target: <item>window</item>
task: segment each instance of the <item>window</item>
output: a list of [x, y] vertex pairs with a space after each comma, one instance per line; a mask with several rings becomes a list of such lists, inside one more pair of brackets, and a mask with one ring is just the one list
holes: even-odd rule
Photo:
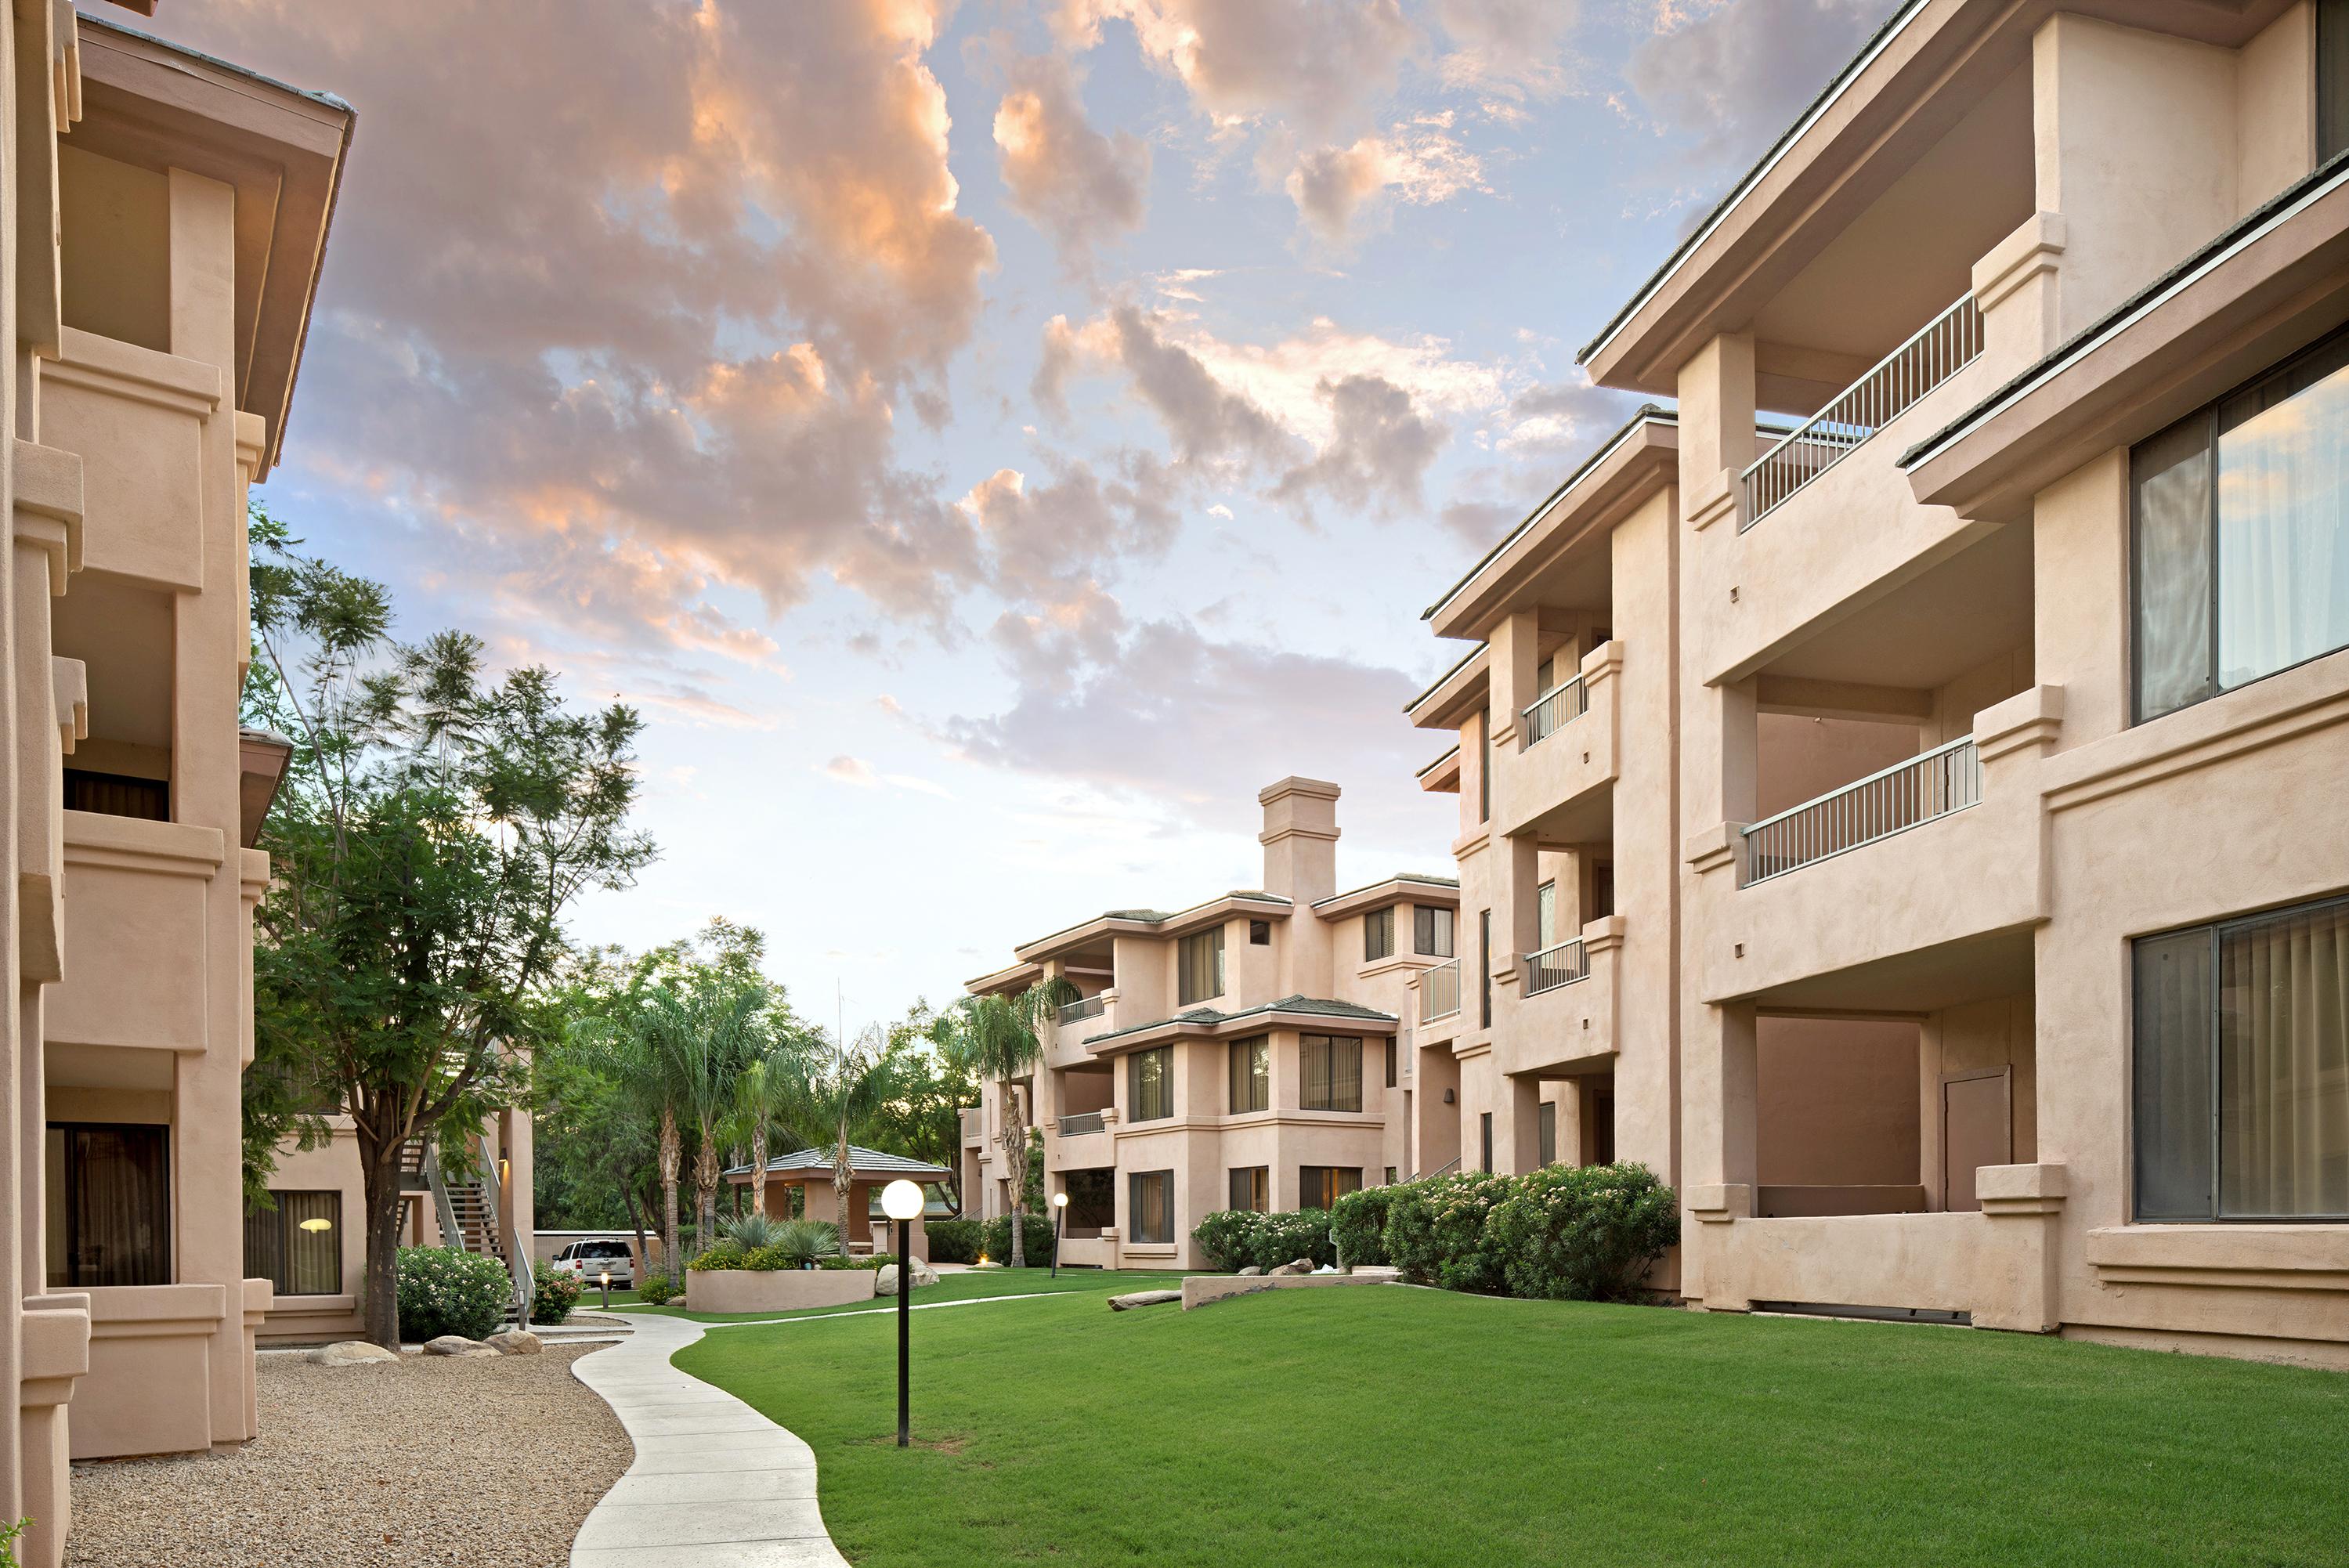
[[1088, 1237], [1115, 1223], [1113, 1199], [1113, 1170], [1102, 1168], [1088, 1168], [1067, 1171], [1061, 1181], [1070, 1200], [1062, 1218], [1065, 1233]]
[[2349, 335], [2336, 337], [2138, 445], [2132, 452], [2136, 707], [2140, 723], [2349, 645]]
[[1225, 953], [1223, 927], [1217, 926], [1181, 938], [1178, 946], [1178, 1005], [1187, 1006], [1222, 995], [1225, 989]]
[[170, 820], [169, 785], [167, 780], [106, 773], [69, 768], [63, 770], [63, 806], [67, 810], [156, 820]]
[[1555, 1163], [1557, 1158], [1557, 1102], [1545, 1101], [1540, 1104], [1538, 1111], [1538, 1145], [1539, 1163], [1544, 1166]]
[[1130, 1220], [1130, 1240], [1136, 1243], [1169, 1243], [1174, 1240], [1173, 1193], [1173, 1171], [1133, 1172], [1129, 1178]]
[[1269, 1211], [1268, 1166], [1233, 1168], [1229, 1171], [1229, 1205], [1231, 1210], [1261, 1212]]
[[1614, 874], [1611, 862], [1600, 861], [1592, 866], [1590, 882], [1591, 896], [1589, 918], [1595, 920], [1608, 917], [1615, 913]]
[[1414, 908], [1414, 950], [1418, 954], [1447, 958], [1454, 955], [1454, 940], [1455, 911], [1447, 907], [1421, 905]]
[[2137, 1217], [2142, 1221], [2349, 1219], [2349, 898], [2338, 900], [2139, 940], [2134, 945], [2135, 1078], [2133, 1093]]
[[1359, 1037], [1337, 1037], [1307, 1034], [1299, 1039], [1302, 1062], [1301, 1107], [1306, 1109], [1356, 1111], [1362, 1109], [1361, 1041]]
[[160, 1125], [54, 1123], [48, 1127], [46, 1151], [48, 1191], [47, 1260], [48, 1284], [66, 1288], [159, 1284], [171, 1283], [168, 1130]]
[[1494, 1116], [1490, 1111], [1480, 1114], [1481, 1169], [1482, 1173], [1492, 1173], [1493, 1168], [1494, 1137], [1493, 1129]]
[[1487, 910], [1479, 913], [1479, 946], [1478, 953], [1481, 987], [1480, 1026], [1489, 1029], [1493, 1021], [1493, 980], [1491, 962], [1492, 929], [1491, 912]]
[[1248, 939], [1251, 945], [1270, 945], [1271, 925], [1269, 920], [1251, 920], [1248, 923]]
[[1384, 1087], [1391, 1088], [1397, 1087], [1397, 1076], [1399, 1047], [1397, 1042], [1391, 1037], [1383, 1042], [1385, 1057]]
[[1339, 1168], [1304, 1165], [1299, 1171], [1299, 1208], [1329, 1210], [1338, 1196], [1360, 1191], [1361, 1186], [1361, 1168]]
[[1394, 953], [1394, 907], [1391, 905], [1369, 912], [1364, 918], [1364, 960], [1368, 962], [1387, 958]]
[[1172, 1047], [1161, 1047], [1133, 1053], [1129, 1058], [1129, 1120], [1139, 1121], [1166, 1118], [1172, 1114]]
[[1544, 881], [1537, 888], [1537, 950], [1547, 950], [1557, 942], [1557, 893], [1555, 881]]
[[[271, 1191], [275, 1208], [248, 1208], [244, 1224], [244, 1270], [247, 1277], [270, 1279], [277, 1295], [336, 1295], [342, 1291], [341, 1192], [334, 1191]], [[607, 1248], [626, 1254], [625, 1243], [575, 1243], [564, 1252], [577, 1257], [612, 1255]]]
[[1537, 698], [1546, 696], [1549, 693], [1555, 683], [1556, 655], [1552, 655], [1542, 657], [1537, 664], [1535, 675], [1535, 688]]
[[1493, 716], [1489, 707], [1482, 712], [1479, 724], [1479, 821], [1489, 820], [1491, 810], [1491, 779], [1493, 758], [1492, 735], [1493, 729]]
[[2320, 164], [2349, 148], [2349, 0], [2319, 0], [2316, 9], [2318, 158]]
[[1384, 1184], [1391, 1186], [1396, 1184], [1398, 1172], [1396, 1167], [1384, 1167]]
[[1268, 1037], [1261, 1035], [1234, 1041], [1230, 1047], [1230, 1110], [1234, 1114], [1268, 1110], [1269, 1105], [1268, 1086]]

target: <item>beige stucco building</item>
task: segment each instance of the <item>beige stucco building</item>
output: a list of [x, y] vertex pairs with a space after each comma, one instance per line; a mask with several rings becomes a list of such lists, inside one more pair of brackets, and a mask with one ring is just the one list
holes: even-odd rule
[[2349, 337], [2348, 6], [2281, 1], [2034, 4], [1913, 0], [1584, 351], [1595, 381], [1677, 401], [1638, 417], [1428, 613], [1433, 630], [1473, 649], [1411, 712], [1460, 740], [1422, 779], [1460, 792], [1464, 1009], [1416, 1005], [1415, 1077], [1459, 1083], [1457, 1123], [1421, 1114], [1404, 1163], [1640, 1158], [1681, 1187], [1685, 1244], [1659, 1278], [1703, 1307], [1881, 1311], [2125, 1342], [2349, 1363], [2349, 850], [2338, 802], [2349, 747]]
[[1043, 1136], [1045, 1196], [1067, 1192], [1063, 1263], [1134, 1268], [1205, 1266], [1192, 1231], [1206, 1212], [1233, 1208], [1280, 1211], [1324, 1205], [1339, 1192], [1413, 1173], [1405, 1150], [1413, 1094], [1395, 1034], [1411, 980], [1453, 957], [1458, 892], [1449, 880], [1402, 874], [1341, 893], [1335, 885], [1338, 785], [1293, 776], [1262, 789], [1262, 888], [1228, 892], [1179, 911], [1115, 910], [1019, 947], [1014, 965], [970, 982], [973, 994], [1017, 993], [1047, 977], [1061, 977], [1081, 993], [1047, 1031], [1037, 1071], [1013, 1085], [985, 1085], [981, 1106], [964, 1114], [965, 1210], [988, 1218], [1008, 1212], [1018, 1163], [1002, 1141], [1007, 1091]]

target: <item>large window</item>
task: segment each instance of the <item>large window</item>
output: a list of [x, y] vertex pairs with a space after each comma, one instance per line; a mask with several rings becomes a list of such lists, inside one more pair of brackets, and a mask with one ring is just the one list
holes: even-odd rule
[[2143, 1221], [2349, 1219], [2349, 898], [2147, 938], [2136, 942], [2134, 1129], [2137, 1218]]
[[1380, 960], [1390, 956], [1394, 953], [1395, 933], [1395, 911], [1393, 905], [1368, 912], [1364, 919], [1364, 958], [1366, 962]]
[[1421, 905], [1414, 907], [1414, 951], [1422, 955], [1449, 958], [1454, 954], [1455, 911], [1447, 907]]
[[156, 820], [170, 820], [170, 788], [167, 780], [66, 768], [63, 771], [63, 805], [67, 810]]
[[2339, 335], [2137, 446], [2132, 453], [2137, 715], [2140, 722], [2181, 708], [2349, 645], [2349, 335]]
[[[279, 1296], [336, 1295], [342, 1292], [342, 1193], [335, 1191], [271, 1191], [274, 1208], [248, 1207], [244, 1226], [244, 1270], [247, 1277], [268, 1278]], [[574, 1243], [584, 1248], [606, 1243]], [[612, 1243], [626, 1253], [625, 1243]]]
[[1303, 1165], [1300, 1169], [1299, 1208], [1329, 1210], [1338, 1196], [1360, 1191], [1362, 1185], [1361, 1168], [1340, 1168]]
[[1306, 1109], [1355, 1111], [1362, 1109], [1361, 1038], [1308, 1035], [1301, 1037], [1301, 1107]]
[[1062, 1219], [1069, 1235], [1093, 1236], [1102, 1228], [1114, 1224], [1113, 1170], [1104, 1168], [1084, 1168], [1065, 1171], [1062, 1183], [1070, 1200]]
[[1172, 1047], [1160, 1047], [1133, 1053], [1129, 1058], [1129, 1120], [1139, 1121], [1161, 1119], [1173, 1115]]
[[1269, 1211], [1268, 1166], [1229, 1169], [1229, 1205], [1231, 1210], [1261, 1212]]
[[1224, 932], [1220, 925], [1181, 938], [1178, 944], [1178, 1005], [1186, 1006], [1223, 995], [1226, 985]]
[[1173, 1193], [1173, 1171], [1133, 1172], [1130, 1177], [1130, 1240], [1136, 1243], [1166, 1243], [1174, 1241]]
[[171, 1280], [168, 1130], [160, 1125], [54, 1123], [47, 1128], [47, 1274], [51, 1287], [78, 1288], [169, 1284]]
[[1269, 1106], [1268, 1081], [1268, 1037], [1259, 1035], [1234, 1041], [1229, 1047], [1229, 1106], [1233, 1114], [1267, 1110]]

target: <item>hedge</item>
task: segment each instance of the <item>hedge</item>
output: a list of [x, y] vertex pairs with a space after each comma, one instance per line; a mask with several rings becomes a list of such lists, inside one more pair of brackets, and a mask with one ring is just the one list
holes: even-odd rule
[[396, 1257], [398, 1319], [402, 1338], [420, 1342], [452, 1334], [478, 1341], [495, 1330], [514, 1301], [514, 1285], [504, 1264], [493, 1256], [442, 1248], [400, 1248]]
[[1550, 1166], [1521, 1177], [1470, 1173], [1436, 1177], [1389, 1188], [1383, 1242], [1388, 1259], [1411, 1281], [1462, 1291], [1555, 1299], [1620, 1301], [1642, 1299], [1644, 1275], [1680, 1236], [1676, 1195], [1642, 1164], [1623, 1162], [1578, 1168]]
[[[1049, 1218], [1031, 1213], [1026, 1215], [1023, 1228], [1024, 1263], [1030, 1266], [1045, 1267], [1050, 1264], [1053, 1243], [1053, 1223]], [[1001, 1215], [983, 1222], [980, 1250], [989, 1262], [1009, 1265], [1010, 1260], [1010, 1215]]]
[[[926, 1228], [929, 1247], [929, 1261], [975, 1264], [983, 1245], [982, 1222], [972, 1219], [948, 1219], [927, 1222]], [[1007, 1245], [1009, 1233], [1008, 1227], [1005, 1233]]]
[[1268, 1214], [1250, 1211], [1219, 1211], [1206, 1215], [1192, 1233], [1215, 1268], [1229, 1273], [1250, 1265], [1268, 1270], [1300, 1259], [1309, 1260], [1316, 1267], [1335, 1264], [1337, 1254], [1331, 1240], [1331, 1217], [1329, 1211], [1313, 1209]]
[[1506, 1279], [1499, 1258], [1485, 1251], [1485, 1224], [1493, 1207], [1506, 1194], [1514, 1179], [1497, 1174], [1463, 1173], [1433, 1177], [1398, 1186], [1391, 1196], [1383, 1242], [1391, 1263], [1411, 1282], [1454, 1290], [1497, 1295], [1506, 1293]]
[[1338, 1197], [1330, 1207], [1330, 1236], [1340, 1264], [1347, 1268], [1389, 1264], [1384, 1233], [1395, 1186], [1364, 1188]]

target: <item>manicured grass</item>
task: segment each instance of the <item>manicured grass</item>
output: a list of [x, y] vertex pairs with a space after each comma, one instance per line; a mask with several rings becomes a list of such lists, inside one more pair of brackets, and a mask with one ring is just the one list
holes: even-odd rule
[[[1113, 1293], [1151, 1288], [1179, 1287], [1180, 1276], [1162, 1272], [1061, 1270], [1056, 1281], [1048, 1269], [993, 1269], [943, 1274], [936, 1286], [916, 1288], [914, 1300], [917, 1304], [1040, 1293]], [[629, 1311], [680, 1316], [705, 1323], [732, 1323], [836, 1315], [895, 1305], [894, 1296], [844, 1305], [782, 1312], [725, 1314], [690, 1312], [678, 1304], [661, 1306], [630, 1305]], [[619, 1305], [618, 1293], [615, 1293], [615, 1307]]]
[[678, 1366], [735, 1392], [813, 1445], [827, 1524], [852, 1561], [903, 1568], [1008, 1563], [1196, 1564], [2341, 1564], [2349, 1555], [2349, 1376], [1958, 1329], [1746, 1317], [1364, 1288], [1265, 1295], [1186, 1314], [1170, 1306], [1112, 1315], [1096, 1294], [925, 1315], [913, 1319], [914, 1450], [894, 1448], [894, 1325], [883, 1318], [710, 1335], [677, 1355]]

